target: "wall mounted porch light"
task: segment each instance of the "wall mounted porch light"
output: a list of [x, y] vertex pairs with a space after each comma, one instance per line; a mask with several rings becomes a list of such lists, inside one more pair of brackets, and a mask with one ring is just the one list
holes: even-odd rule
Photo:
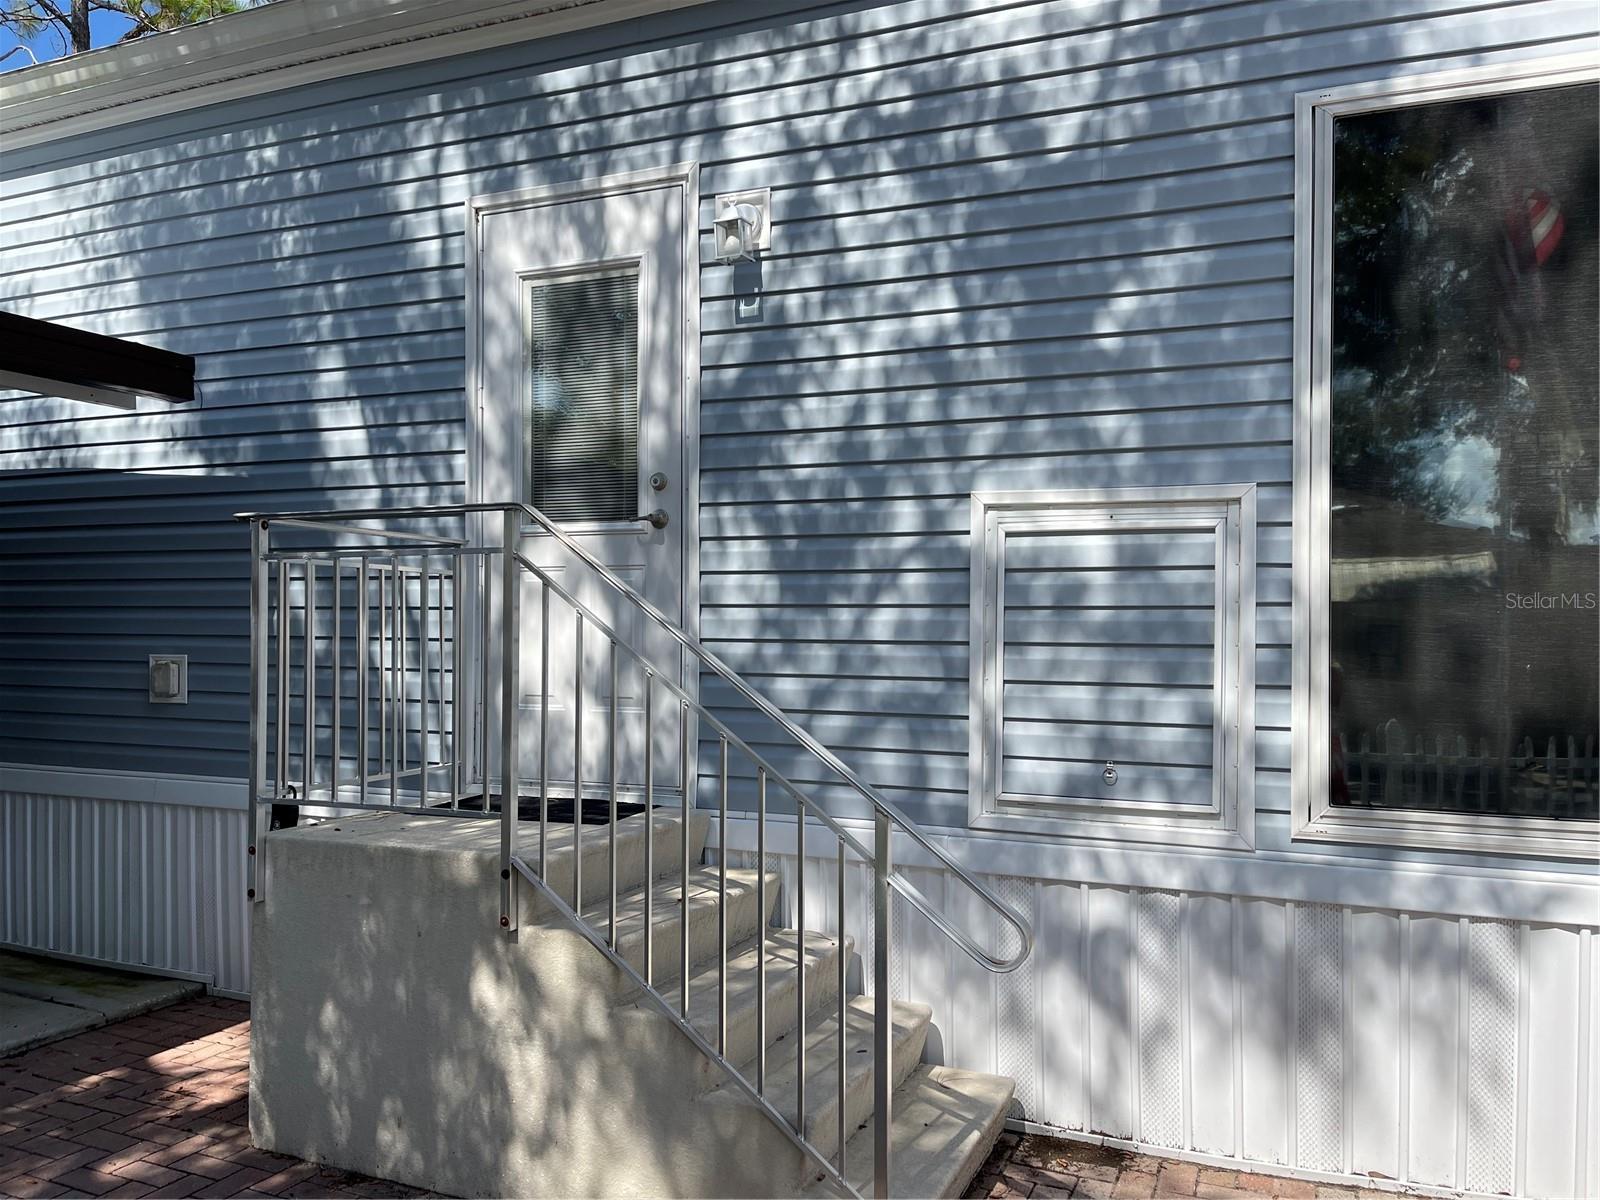
[[769, 188], [717, 195], [715, 203], [716, 213], [714, 221], [715, 257], [721, 264], [753, 260], [758, 251], [770, 249], [771, 242], [770, 221], [771, 204]]

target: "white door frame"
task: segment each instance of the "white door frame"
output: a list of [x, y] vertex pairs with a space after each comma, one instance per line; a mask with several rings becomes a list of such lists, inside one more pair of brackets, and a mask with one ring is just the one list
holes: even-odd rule
[[[465, 203], [466, 426], [467, 430], [466, 499], [470, 505], [501, 499], [482, 495], [486, 460], [481, 296], [484, 215], [675, 186], [683, 204], [683, 242], [681, 359], [683, 376], [680, 387], [683, 446], [683, 510], [679, 524], [682, 561], [680, 598], [683, 628], [698, 640], [700, 607], [699, 536], [700, 330], [699, 163], [692, 161], [584, 180], [537, 183], [511, 191], [469, 197]], [[699, 699], [699, 668], [686, 662], [681, 684], [692, 697]], [[486, 519], [468, 523], [468, 537], [481, 546], [492, 526]], [[469, 744], [477, 747], [482, 738], [475, 730]], [[485, 715], [475, 711], [473, 724], [477, 728]], [[481, 698], [481, 689], [474, 687], [471, 693]]]

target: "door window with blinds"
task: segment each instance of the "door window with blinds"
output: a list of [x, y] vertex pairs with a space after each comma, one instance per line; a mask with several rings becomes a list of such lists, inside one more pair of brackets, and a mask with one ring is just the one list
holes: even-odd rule
[[1096, 493], [991, 494], [974, 496], [972, 583], [971, 822], [974, 827], [1169, 842], [1237, 849], [1253, 845], [1254, 487], [1217, 489], [1152, 488]]
[[637, 266], [531, 281], [527, 295], [528, 377], [524, 408], [524, 485], [528, 502], [558, 522], [583, 524], [628, 521], [638, 512], [639, 372], [639, 273]]
[[1304, 418], [1318, 476], [1306, 559], [1324, 572], [1312, 588], [1316, 692], [1310, 816], [1327, 829], [1459, 834], [1463, 847], [1487, 849], [1484, 836], [1587, 834], [1589, 854], [1600, 801], [1600, 374], [1596, 356], [1600, 320], [1600, 86], [1590, 78], [1505, 80], [1489, 77], [1475, 87], [1320, 106], [1316, 111], [1318, 252], [1312, 264], [1313, 308], [1322, 326]]

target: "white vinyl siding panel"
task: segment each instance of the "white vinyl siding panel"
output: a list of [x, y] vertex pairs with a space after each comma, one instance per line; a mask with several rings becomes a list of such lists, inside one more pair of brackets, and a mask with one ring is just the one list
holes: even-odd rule
[[61, 796], [0, 789], [0, 943], [188, 975], [228, 992], [245, 993], [250, 987], [246, 860], [240, 850], [246, 837], [246, 815], [241, 807]]
[[[1352, 1185], [1374, 1174], [1421, 1187], [1534, 1196], [1586, 1196], [1597, 1149], [1576, 1096], [1593, 1092], [1600, 1063], [1584, 1031], [1595, 1026], [1592, 929], [1580, 926], [1437, 917], [1395, 909], [1240, 897], [1204, 890], [1128, 887], [985, 874], [982, 879], [1030, 920], [1040, 936], [1023, 974], [984, 974], [910, 906], [895, 904], [891, 980], [896, 993], [933, 1005], [936, 1029], [929, 1056], [968, 1069], [1010, 1074], [1029, 1119], [1131, 1142], [1154, 1152], [1176, 1151], [1345, 1176]], [[906, 877], [935, 904], [976, 923], [966, 889], [946, 871], [907, 865]], [[808, 837], [807, 897], [832, 897], [838, 877], [829, 838]], [[867, 892], [848, 883], [844, 932], [869, 947]], [[794, 879], [792, 826], [769, 829], [769, 847], [787, 881]], [[729, 837], [735, 864], [753, 866], [754, 821], [735, 821]], [[833, 907], [808, 901], [808, 928], [837, 929]], [[792, 886], [779, 899], [779, 920], [793, 921]], [[846, 867], [865, 884], [868, 867]]]

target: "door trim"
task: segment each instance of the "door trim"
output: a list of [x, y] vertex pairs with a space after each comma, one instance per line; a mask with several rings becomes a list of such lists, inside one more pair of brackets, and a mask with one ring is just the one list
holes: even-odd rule
[[[466, 434], [466, 499], [469, 504], [490, 502], [482, 493], [485, 460], [481, 298], [484, 215], [668, 187], [677, 187], [683, 210], [683, 242], [681, 358], [683, 375], [680, 392], [683, 451], [683, 502], [679, 533], [682, 562], [680, 603], [684, 630], [698, 640], [700, 609], [699, 475], [700, 457], [700, 357], [699, 162], [691, 161], [609, 175], [598, 178], [539, 182], [515, 190], [469, 197], [465, 202], [465, 311], [467, 342], [465, 364]], [[683, 687], [699, 701], [699, 666], [684, 671]], [[476, 528], [469, 528], [468, 537], [483, 546], [488, 518], [480, 517]]]

